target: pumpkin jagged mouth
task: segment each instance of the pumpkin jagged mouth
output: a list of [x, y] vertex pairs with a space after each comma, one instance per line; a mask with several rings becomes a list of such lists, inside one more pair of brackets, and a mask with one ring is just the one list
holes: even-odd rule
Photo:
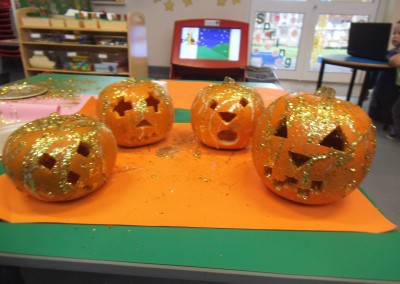
[[311, 183], [310, 188], [304, 189], [306, 188], [299, 188], [298, 185], [298, 179], [291, 177], [285, 176], [285, 180], [283, 180], [283, 181], [272, 178], [272, 168], [270, 167], [265, 166], [264, 169], [264, 176], [272, 180], [274, 188], [278, 191], [282, 190], [284, 187], [293, 190], [297, 190], [297, 196], [300, 198], [305, 200], [308, 199], [311, 194], [318, 194], [322, 192], [323, 190], [324, 183], [321, 181], [311, 181]]
[[132, 142], [137, 142], [146, 141], [150, 139], [154, 139], [153, 138], [158, 136], [159, 134], [155, 133], [157, 132], [154, 132], [150, 133], [150, 134], [139, 137], [135, 136], [131, 137], [130, 140]]
[[236, 142], [238, 138], [238, 137], [237, 133], [230, 129], [229, 130], [225, 130], [218, 132], [217, 136], [218, 138], [221, 142], [230, 143], [232, 144]]

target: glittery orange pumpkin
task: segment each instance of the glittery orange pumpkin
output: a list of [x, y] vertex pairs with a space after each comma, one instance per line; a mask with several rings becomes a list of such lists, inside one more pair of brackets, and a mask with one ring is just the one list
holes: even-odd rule
[[253, 137], [252, 154], [255, 167], [264, 184], [275, 193], [290, 200], [306, 204], [324, 204], [338, 201], [350, 193], [358, 186], [369, 170], [375, 152], [375, 128], [367, 114], [358, 105], [339, 99], [335, 98], [335, 90], [323, 86], [316, 94], [301, 93], [282, 97], [273, 102], [265, 111], [258, 123]]
[[211, 147], [219, 149], [240, 149], [247, 146], [253, 133], [256, 121], [264, 109], [264, 105], [260, 95], [252, 88], [238, 84], [228, 76], [222, 84], [213, 84], [200, 90], [192, 105], [191, 112], [191, 124], [196, 137], [203, 143]]
[[18, 189], [38, 199], [46, 201], [65, 201], [80, 198], [100, 188], [107, 180], [111, 174], [116, 158], [118, 148], [112, 133], [104, 124], [93, 118], [79, 114], [64, 116], [53, 114], [48, 117], [36, 120], [23, 125], [10, 135], [6, 141], [3, 150], [3, 163], [5, 171], [12, 180]]
[[133, 147], [151, 144], [159, 141], [165, 138], [172, 126], [174, 117], [174, 111], [171, 99], [165, 89], [157, 83], [150, 81], [142, 81], [132, 78], [111, 84], [104, 88], [99, 95], [96, 107], [96, 114], [98, 118], [106, 123], [112, 131], [116, 139], [118, 145], [128, 147]]

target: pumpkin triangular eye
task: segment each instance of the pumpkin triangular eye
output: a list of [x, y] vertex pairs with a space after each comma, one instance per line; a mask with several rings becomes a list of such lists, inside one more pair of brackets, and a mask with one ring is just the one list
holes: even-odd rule
[[299, 168], [303, 165], [309, 160], [310, 160], [310, 157], [297, 153], [295, 153], [291, 151], [289, 151], [289, 155], [291, 160], [296, 167]]
[[283, 138], [287, 138], [287, 131], [286, 118], [285, 118], [281, 120], [276, 128], [276, 130], [274, 134], [274, 136], [282, 137]]
[[320, 145], [332, 148], [340, 151], [344, 151], [346, 142], [346, 138], [341, 128], [340, 127], [336, 127], [333, 131], [324, 138], [320, 143]]

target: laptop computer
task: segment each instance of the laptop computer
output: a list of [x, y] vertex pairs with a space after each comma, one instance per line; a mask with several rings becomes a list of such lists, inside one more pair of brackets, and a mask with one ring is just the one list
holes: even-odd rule
[[353, 22], [350, 27], [348, 44], [347, 51], [348, 54], [357, 57], [381, 61], [387, 61], [387, 55], [388, 45], [391, 34], [392, 23], [359, 23]]

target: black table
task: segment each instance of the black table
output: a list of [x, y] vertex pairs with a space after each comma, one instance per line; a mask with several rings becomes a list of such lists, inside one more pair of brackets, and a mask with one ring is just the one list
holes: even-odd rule
[[362, 87], [358, 101], [358, 105], [361, 107], [363, 102], [366, 98], [368, 94], [368, 88], [370, 76], [371, 72], [381, 70], [389, 69], [394, 67], [390, 66], [387, 62], [373, 60], [351, 56], [346, 54], [337, 54], [333, 55], [323, 55], [320, 70], [317, 85], [317, 89], [322, 85], [322, 81], [324, 73], [325, 65], [326, 64], [334, 65], [351, 68], [353, 70], [346, 98], [349, 102], [353, 88], [356, 75], [358, 70], [361, 70], [366, 72]]

